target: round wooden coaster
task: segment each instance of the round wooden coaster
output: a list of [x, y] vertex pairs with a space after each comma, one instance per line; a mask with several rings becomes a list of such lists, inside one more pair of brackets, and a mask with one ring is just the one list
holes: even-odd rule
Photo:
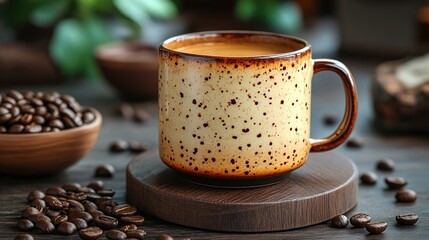
[[145, 213], [172, 223], [209, 230], [236, 232], [261, 232], [285, 230], [308, 226], [323, 222], [330, 219], [336, 215], [345, 213], [354, 207], [357, 202], [358, 180], [358, 170], [352, 161], [346, 157], [332, 151], [321, 153], [311, 153], [310, 158], [304, 166], [295, 171], [285, 180], [273, 185], [259, 188], [235, 189], [227, 189], [207, 187], [191, 183], [182, 178], [178, 173], [164, 165], [160, 159], [158, 153], [147, 153], [139, 156], [131, 161], [127, 168], [127, 200]]

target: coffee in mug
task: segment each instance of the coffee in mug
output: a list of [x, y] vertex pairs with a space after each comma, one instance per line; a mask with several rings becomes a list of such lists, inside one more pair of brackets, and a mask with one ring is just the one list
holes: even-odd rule
[[[353, 76], [343, 64], [335, 60], [325, 59], [312, 59], [310, 45], [304, 40], [289, 36], [263, 32], [239, 31], [216, 31], [187, 34], [171, 38], [161, 44], [159, 54], [159, 146], [160, 158], [166, 165], [182, 174], [192, 181], [202, 184], [229, 187], [247, 187], [271, 184], [285, 178], [287, 174], [303, 165], [307, 160], [310, 151], [323, 151], [332, 149], [343, 143], [350, 134], [355, 123], [357, 112], [357, 93]], [[323, 139], [310, 139], [311, 85], [313, 74], [325, 70], [332, 71], [339, 75], [345, 87], [346, 101], [346, 110], [342, 122], [332, 135]]]

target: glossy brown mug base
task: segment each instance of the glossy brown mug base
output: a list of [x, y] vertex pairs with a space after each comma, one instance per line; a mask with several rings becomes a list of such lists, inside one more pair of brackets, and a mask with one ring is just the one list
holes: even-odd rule
[[251, 178], [213, 178], [194, 175], [184, 173], [176, 171], [179, 175], [189, 182], [195, 184], [209, 187], [220, 188], [238, 189], [245, 188], [255, 188], [268, 186], [276, 184], [281, 182], [286, 181], [291, 172], [288, 172], [276, 175], [269, 176], [265, 177]]

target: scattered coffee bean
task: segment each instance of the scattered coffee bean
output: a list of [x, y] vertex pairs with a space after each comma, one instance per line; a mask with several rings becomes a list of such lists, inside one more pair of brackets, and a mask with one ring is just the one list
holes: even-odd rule
[[391, 159], [379, 159], [381, 160], [377, 161], [376, 166], [377, 170], [384, 171], [394, 171], [395, 167], [395, 164], [393, 160]]
[[45, 212], [45, 215], [52, 219], [53, 217], [58, 216], [61, 214], [60, 211], [56, 211], [49, 209], [48, 208]]
[[75, 219], [70, 219], [69, 222], [73, 223], [76, 227], [77, 230], [80, 230], [88, 227], [88, 225], [86, 221], [82, 219], [78, 218], [73, 218]]
[[45, 196], [43, 199], [46, 203], [49, 208], [53, 210], [61, 210], [63, 207], [63, 203], [57, 198], [53, 196]]
[[41, 213], [37, 213], [39, 214], [33, 214], [28, 216], [27, 219], [36, 224], [37, 222], [44, 221], [49, 221], [50, 223], [51, 219], [45, 215]]
[[[1, 133], [34, 133], [52, 131], [50, 132], [77, 127], [94, 122], [96, 117], [94, 110], [88, 108], [84, 109], [78, 104], [74, 98], [66, 95], [62, 96], [56, 92], [40, 92], [36, 94], [24, 94], [14, 90], [12, 94], [8, 94], [12, 91], [5, 94], [0, 94], [0, 119]], [[23, 97], [18, 99], [17, 96]]]
[[395, 218], [395, 219], [398, 224], [405, 225], [413, 225], [417, 222], [419, 218], [417, 214], [413, 213], [408, 213], [410, 214], [398, 215]]
[[109, 216], [104, 215], [100, 215], [94, 219], [95, 224], [99, 227], [103, 229], [111, 229], [115, 228], [118, 224], [118, 220], [116, 218]]
[[106, 233], [106, 237], [109, 239], [116, 240], [122, 240], [127, 238], [127, 234], [124, 233], [124, 232], [117, 230], [110, 230]]
[[91, 182], [86, 186], [90, 188], [91, 188], [96, 191], [101, 189], [105, 186], [104, 185], [103, 181], [99, 180], [95, 180]]
[[42, 233], [53, 233], [55, 231], [55, 227], [52, 223], [52, 222], [45, 220], [39, 220], [41, 221], [37, 221], [35, 225]]
[[29, 231], [33, 230], [35, 226], [34, 227], [34, 223], [27, 219], [22, 219], [18, 221], [17, 226], [20, 230], [25, 231]]
[[46, 206], [46, 204], [44, 200], [40, 199], [37, 199], [33, 200], [30, 204], [31, 207], [41, 207], [45, 208]]
[[134, 141], [129, 143], [129, 148], [131, 152], [136, 153], [140, 153], [144, 152], [148, 150], [147, 144], [136, 141]]
[[368, 232], [374, 234], [379, 234], [385, 231], [387, 227], [387, 223], [385, 222], [377, 222], [373, 223], [368, 223], [365, 227]]
[[29, 234], [19, 234], [13, 239], [16, 240], [34, 240], [33, 236]]
[[373, 172], [364, 172], [366, 173], [362, 173], [360, 177], [361, 183], [367, 185], [372, 185], [376, 184], [377, 180], [377, 175]]
[[98, 206], [94, 203], [90, 201], [86, 200], [83, 203], [84, 210], [88, 212], [90, 211], [94, 211], [98, 210]]
[[361, 148], [363, 145], [363, 143], [361, 139], [359, 138], [351, 138], [347, 141], [346, 145], [347, 147], [352, 148]]
[[58, 197], [61, 197], [66, 195], [66, 190], [62, 189], [64, 188], [58, 187], [50, 187], [44, 192], [46, 192], [46, 196], [47, 195]]
[[137, 215], [133, 215], [135, 216], [125, 216], [120, 218], [120, 222], [124, 224], [128, 224], [140, 226], [144, 224], [145, 218], [143, 216]]
[[30, 192], [27, 197], [27, 202], [31, 202], [35, 200], [36, 199], [43, 199], [45, 196], [44, 192], [43, 192], [39, 190], [34, 190]]
[[117, 152], [115, 153], [123, 152], [127, 150], [128, 150], [129, 146], [128, 142], [123, 140], [117, 140], [111, 143], [109, 148], [111, 152]]
[[93, 219], [92, 215], [87, 212], [81, 211], [73, 211], [68, 213], [68, 218], [71, 219], [77, 218], [82, 219], [89, 223], [93, 221]]
[[114, 110], [116, 114], [123, 117], [124, 118], [129, 119], [133, 117], [134, 115], [134, 110], [132, 106], [128, 103], [121, 103], [117, 105]]
[[93, 218], [94, 219], [99, 216], [102, 215], [103, 215], [105, 214], [101, 211], [97, 210], [92, 210], [94, 211], [88, 211], [88, 212]]
[[371, 217], [368, 215], [363, 213], [359, 213], [357, 214], [356, 214], [351, 217], [350, 218], [350, 222], [353, 226], [358, 228], [362, 228], [366, 225], [371, 221]]
[[385, 183], [387, 184], [389, 189], [399, 189], [407, 185], [407, 181], [404, 178], [400, 177], [386, 177], [385, 179]]
[[55, 227], [56, 226], [60, 224], [68, 221], [68, 216], [66, 215], [57, 215], [59, 216], [52, 217], [51, 220]]
[[65, 235], [71, 235], [77, 231], [77, 228], [73, 223], [69, 222], [64, 222], [60, 224], [59, 224], [57, 228], [57, 232], [60, 234]]
[[130, 216], [136, 214], [137, 212], [137, 208], [129, 204], [122, 204], [114, 207], [112, 211], [112, 215], [116, 217]]
[[151, 119], [151, 117], [149, 113], [144, 110], [144, 109], [140, 107], [141, 108], [136, 108], [134, 114], [134, 121], [140, 123], [144, 123]]
[[95, 190], [91, 188], [87, 187], [82, 187], [79, 189], [79, 193], [85, 193], [83, 194], [91, 193], [95, 193]]
[[145, 235], [146, 237], [146, 232], [144, 230], [138, 229], [133, 229], [135, 230], [130, 229], [126, 232], [126, 236], [129, 238], [144, 239]]
[[103, 233], [103, 232], [100, 228], [93, 226], [94, 227], [90, 227], [82, 229], [79, 231], [79, 235], [82, 239], [87, 240], [95, 240], [101, 237]]
[[95, 176], [98, 177], [113, 177], [115, 173], [115, 170], [113, 166], [108, 164], [105, 164], [98, 166], [95, 171]]
[[126, 232], [130, 230], [134, 230], [137, 229], [137, 225], [133, 224], [128, 224], [130, 225], [126, 225], [119, 228], [117, 229], [119, 230], [126, 233]]
[[97, 194], [103, 197], [110, 197], [114, 196], [115, 192], [114, 190], [110, 189], [101, 189], [97, 191]]
[[339, 215], [335, 216], [335, 217], [331, 219], [331, 225], [337, 228], [345, 228], [348, 224], [348, 218], [344, 215]]
[[175, 239], [171, 236], [167, 234], [161, 234], [157, 236], [156, 239], [157, 240], [173, 240]]
[[[85, 211], [85, 208], [83, 204], [78, 201], [72, 199], [68, 199], [67, 201], [69, 204], [69, 209], [70, 213], [72, 211]], [[82, 201], [87, 201], [85, 200], [79, 200]], [[91, 203], [93, 204], [92, 201]], [[92, 210], [94, 210], [93, 208]]]
[[34, 207], [28, 207], [24, 209], [21, 213], [21, 218], [26, 218], [24, 219], [29, 218], [27, 217], [34, 214], [38, 214], [42, 211]]
[[397, 202], [402, 203], [408, 203], [415, 202], [417, 198], [417, 193], [414, 191], [410, 189], [404, 189], [406, 190], [401, 190], [396, 193], [395, 197]]
[[67, 183], [63, 185], [62, 188], [67, 191], [72, 192], [80, 192], [81, 185], [78, 183]]
[[333, 114], [328, 114], [330, 115], [326, 115], [323, 120], [326, 125], [333, 125], [337, 123], [338, 122], [338, 118], [337, 116]]

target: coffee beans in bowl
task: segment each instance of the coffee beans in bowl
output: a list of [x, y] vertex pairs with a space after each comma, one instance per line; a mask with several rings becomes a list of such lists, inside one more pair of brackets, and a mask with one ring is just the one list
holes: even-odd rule
[[101, 124], [101, 114], [93, 108], [82, 107], [71, 95], [62, 95], [56, 92], [39, 92], [10, 90], [0, 95], [0, 153], [0, 173], [23, 176], [52, 174], [60, 171], [71, 165], [83, 157], [95, 143]]

